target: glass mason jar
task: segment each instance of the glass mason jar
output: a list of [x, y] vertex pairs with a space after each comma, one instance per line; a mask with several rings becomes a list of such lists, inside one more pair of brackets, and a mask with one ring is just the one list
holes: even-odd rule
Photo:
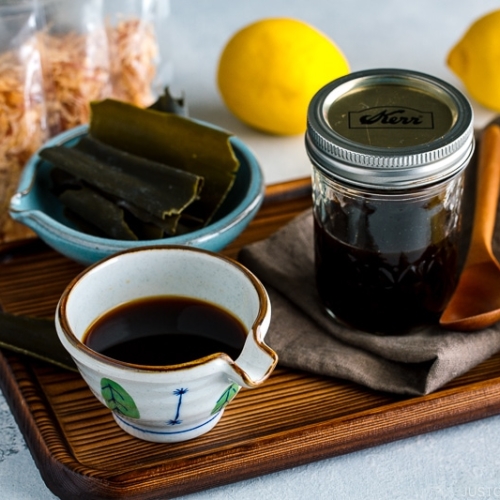
[[437, 320], [455, 289], [460, 272], [459, 243], [461, 235], [461, 206], [465, 171], [474, 150], [473, 111], [467, 99], [454, 87], [436, 78], [417, 72], [393, 69], [381, 69], [353, 73], [332, 82], [318, 91], [309, 105], [306, 149], [313, 165], [313, 199], [316, 279], [319, 295], [328, 313], [341, 322], [355, 328], [379, 334], [403, 334], [416, 326]]

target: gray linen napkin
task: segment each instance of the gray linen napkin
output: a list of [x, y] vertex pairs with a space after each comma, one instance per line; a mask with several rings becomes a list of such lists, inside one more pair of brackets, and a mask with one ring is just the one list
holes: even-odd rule
[[267, 239], [247, 246], [240, 251], [239, 260], [261, 279], [269, 293], [272, 306], [272, 319], [266, 342], [278, 353], [281, 365], [314, 373], [350, 380], [374, 389], [395, 393], [413, 395], [426, 394], [436, 390], [452, 379], [462, 374], [500, 350], [500, 323], [476, 333], [448, 332], [437, 325], [423, 328], [405, 336], [379, 336], [349, 329], [334, 322], [323, 310], [315, 286], [312, 212], [307, 211]]

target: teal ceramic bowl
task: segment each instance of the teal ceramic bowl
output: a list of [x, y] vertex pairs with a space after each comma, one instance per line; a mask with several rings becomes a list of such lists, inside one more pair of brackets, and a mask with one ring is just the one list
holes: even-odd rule
[[[155, 240], [127, 241], [98, 237], [80, 232], [64, 215], [63, 206], [51, 191], [50, 173], [52, 165], [35, 154], [27, 163], [21, 176], [17, 192], [11, 199], [9, 211], [12, 218], [30, 228], [47, 244], [62, 254], [80, 263], [90, 264], [115, 253], [130, 248], [154, 245], [186, 245], [216, 252], [221, 250], [236, 238], [246, 227], [256, 214], [262, 203], [264, 195], [264, 183], [262, 171], [254, 155], [241, 140], [233, 136], [230, 140], [236, 155], [240, 162], [240, 167], [234, 184], [226, 199], [209, 225], [201, 229], [182, 235]], [[88, 126], [81, 126], [63, 133], [49, 140], [44, 146], [64, 145], [71, 146], [83, 135], [87, 134]]]

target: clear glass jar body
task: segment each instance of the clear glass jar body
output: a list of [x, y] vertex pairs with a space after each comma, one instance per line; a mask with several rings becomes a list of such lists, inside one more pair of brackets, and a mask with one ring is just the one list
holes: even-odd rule
[[459, 241], [461, 234], [461, 209], [464, 179], [464, 170], [440, 183], [405, 191], [378, 191], [355, 187], [339, 182], [316, 167], [313, 172], [313, 199], [315, 246], [315, 267], [318, 292], [326, 310], [340, 322], [361, 330], [382, 334], [402, 334], [419, 325], [435, 321], [444, 309], [457, 284], [460, 270]]

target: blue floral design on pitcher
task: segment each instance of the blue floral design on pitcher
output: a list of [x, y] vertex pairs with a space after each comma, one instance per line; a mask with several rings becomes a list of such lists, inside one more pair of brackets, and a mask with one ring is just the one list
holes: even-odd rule
[[167, 423], [169, 425], [178, 425], [182, 423], [182, 420], [179, 419], [180, 415], [180, 411], [182, 403], [182, 399], [183, 395], [187, 393], [189, 389], [185, 388], [181, 388], [173, 391], [173, 394], [179, 398], [178, 400], [176, 412], [174, 419], [168, 420]]

